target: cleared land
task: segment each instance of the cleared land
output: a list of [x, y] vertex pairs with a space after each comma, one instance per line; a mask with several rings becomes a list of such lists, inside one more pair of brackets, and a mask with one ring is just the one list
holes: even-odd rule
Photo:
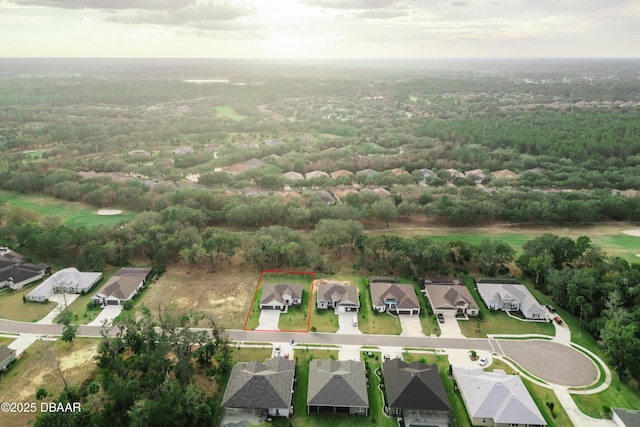
[[6, 319], [27, 322], [36, 322], [40, 320], [57, 305], [53, 302], [42, 303], [28, 302], [23, 302], [23, 298], [37, 286], [37, 284], [32, 284], [27, 287], [17, 291], [6, 289], [0, 292], [0, 309], [1, 317]]
[[[206, 317], [211, 315], [221, 327], [229, 329], [242, 329], [253, 297], [258, 277], [255, 272], [244, 272], [240, 270], [229, 272], [208, 273], [204, 270], [194, 269], [189, 270], [181, 266], [173, 266], [156, 281], [149, 284], [147, 288], [136, 301], [136, 306], [144, 304], [150, 308], [153, 313], [157, 312], [157, 306], [165, 307], [172, 303], [178, 313], [187, 313], [192, 310], [204, 313]], [[208, 326], [204, 320], [201, 326]]]
[[0, 402], [36, 402], [38, 406], [37, 414], [27, 413], [8, 413], [2, 414], [2, 425], [11, 426], [31, 425], [39, 412], [39, 403], [35, 398], [36, 391], [43, 386], [50, 396], [44, 401], [51, 402], [62, 391], [64, 384], [60, 376], [48, 360], [55, 358], [60, 364], [62, 374], [70, 386], [78, 386], [94, 373], [96, 366], [93, 358], [97, 353], [99, 339], [79, 338], [74, 340], [73, 345], [59, 341], [55, 342], [41, 341], [35, 342], [12, 367], [10, 371], [0, 377]]
[[58, 216], [63, 219], [64, 224], [71, 227], [78, 226], [116, 225], [122, 222], [130, 222], [135, 218], [136, 213], [126, 212], [116, 215], [99, 215], [97, 209], [79, 202], [69, 202], [56, 199], [50, 197], [27, 195], [0, 191], [0, 200], [4, 201], [12, 206], [32, 211], [45, 216]]

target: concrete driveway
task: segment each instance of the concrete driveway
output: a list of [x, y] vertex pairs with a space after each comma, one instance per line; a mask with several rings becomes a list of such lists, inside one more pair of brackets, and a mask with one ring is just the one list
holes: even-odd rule
[[53, 321], [60, 313], [65, 307], [65, 303], [67, 307], [81, 295], [78, 294], [54, 294], [49, 297], [49, 301], [54, 302], [57, 304], [45, 317], [35, 323], [42, 324], [53, 324]]
[[106, 320], [108, 325], [112, 325], [113, 319], [119, 315], [122, 311], [122, 305], [106, 305], [97, 317], [91, 322], [87, 324], [90, 326], [102, 326], [104, 321]]
[[265, 309], [261, 311], [259, 319], [259, 324], [256, 330], [279, 331], [278, 322], [279, 324], [280, 311], [278, 310]]
[[400, 322], [402, 327], [402, 331], [401, 336], [420, 337], [425, 335], [422, 330], [422, 326], [418, 315], [399, 315]]
[[447, 338], [464, 338], [464, 336], [461, 332], [461, 330], [459, 326], [458, 321], [455, 317], [445, 317], [445, 323], [438, 323], [439, 328], [440, 326], [441, 333], [440, 337]]
[[336, 334], [345, 334], [358, 335], [362, 334], [358, 327], [353, 325], [353, 317], [358, 315], [357, 313], [349, 312], [343, 313], [337, 313], [339, 322], [339, 328]]

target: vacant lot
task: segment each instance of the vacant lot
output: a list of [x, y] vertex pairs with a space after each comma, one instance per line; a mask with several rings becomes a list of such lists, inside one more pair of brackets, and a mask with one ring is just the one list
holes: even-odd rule
[[[6, 374], [0, 376], [0, 402], [35, 402], [39, 404], [35, 398], [35, 393], [40, 387], [44, 387], [50, 396], [46, 401], [52, 401], [62, 391], [64, 384], [61, 377], [52, 365], [51, 360], [54, 359], [59, 363], [62, 374], [69, 385], [76, 387], [80, 385], [96, 367], [93, 357], [96, 355], [99, 339], [81, 338], [74, 340], [72, 347], [69, 343], [58, 342], [38, 341], [31, 346]], [[29, 425], [34, 419], [34, 414], [24, 413], [1, 414], [1, 424], [5, 426]]]
[[128, 222], [134, 219], [136, 214], [128, 212], [124, 212], [118, 215], [98, 215], [98, 209], [82, 203], [76, 202], [69, 202], [60, 200], [50, 197], [27, 195], [0, 191], [0, 199], [12, 206], [32, 211], [45, 216], [58, 216], [63, 219], [64, 224], [71, 227], [78, 226], [114, 225], [124, 222]]
[[[172, 266], [155, 282], [151, 283], [136, 302], [137, 306], [143, 304], [149, 307], [153, 313], [157, 312], [157, 306], [166, 307], [173, 303], [178, 312], [187, 313], [192, 310], [204, 313], [207, 317], [211, 316], [221, 327], [229, 329], [242, 329], [254, 294], [259, 275], [253, 272], [244, 272], [240, 270], [228, 272], [208, 273], [203, 270], [195, 269], [189, 270], [180, 266]], [[205, 320], [201, 326], [208, 326]]]
[[31, 285], [18, 291], [7, 289], [0, 292], [0, 312], [2, 318], [18, 321], [31, 322], [35, 322], [41, 319], [57, 305], [52, 302], [45, 303], [27, 302], [23, 302], [23, 298], [34, 289], [36, 285]]

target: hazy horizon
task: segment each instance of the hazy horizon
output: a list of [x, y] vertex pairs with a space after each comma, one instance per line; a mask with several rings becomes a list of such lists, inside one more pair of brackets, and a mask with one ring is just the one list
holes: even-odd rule
[[59, 58], [253, 58], [258, 59], [475, 58], [637, 58], [640, 41], [640, 3], [633, 0], [564, 0], [560, 2], [548, 0], [452, 0], [440, 2], [421, 0], [275, 0], [268, 2], [252, 0], [112, 0], [105, 2], [94, 0], [0, 0], [0, 56], [10, 58], [54, 57]]

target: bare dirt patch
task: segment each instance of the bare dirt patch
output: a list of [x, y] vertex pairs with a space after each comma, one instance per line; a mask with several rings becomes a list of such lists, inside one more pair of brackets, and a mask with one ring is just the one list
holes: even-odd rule
[[633, 229], [629, 230], [624, 230], [621, 232], [627, 235], [638, 237], [640, 237], [640, 229]]
[[[236, 270], [214, 273], [208, 273], [202, 269], [188, 269], [182, 266], [172, 266], [164, 274], [143, 293], [141, 303], [146, 305], [156, 314], [158, 306], [165, 307], [174, 302], [177, 311], [186, 313], [192, 310], [200, 312], [215, 319], [219, 326], [229, 329], [242, 329], [259, 277], [259, 273]], [[200, 326], [204, 327], [208, 326], [206, 320]]]
[[109, 216], [118, 215], [122, 213], [122, 210], [114, 209], [100, 209], [97, 213], [98, 215], [105, 216]]

